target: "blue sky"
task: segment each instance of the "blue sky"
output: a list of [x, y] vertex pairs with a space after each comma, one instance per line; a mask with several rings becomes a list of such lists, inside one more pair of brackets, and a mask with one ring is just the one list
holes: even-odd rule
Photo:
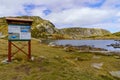
[[115, 32], [120, 31], [120, 0], [0, 0], [0, 15], [1, 17], [6, 16], [26, 16], [24, 15], [31, 16], [39, 16], [44, 19], [46, 19], [52, 22], [58, 28], [76, 27], [93, 28], [101, 28], [106, 29], [112, 32]]

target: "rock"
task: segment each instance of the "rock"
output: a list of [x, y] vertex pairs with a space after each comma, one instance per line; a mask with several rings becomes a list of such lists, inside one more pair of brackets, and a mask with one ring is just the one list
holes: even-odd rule
[[64, 50], [67, 52], [73, 52], [75, 49], [72, 47], [64, 47]]
[[47, 57], [43, 56], [39, 56], [40, 58], [45, 59]]
[[54, 59], [60, 59], [60, 56], [54, 56]]
[[31, 60], [34, 61], [36, 59], [33, 57], [31, 57]]
[[100, 63], [93, 63], [91, 66], [97, 69], [102, 69], [103, 63], [104, 62]]
[[53, 47], [58, 45], [54, 42], [50, 42], [48, 45], [48, 46], [52, 46]]
[[5, 35], [1, 35], [0, 37], [1, 39], [7, 37]]
[[113, 58], [120, 59], [120, 56], [113, 56], [115, 57]]
[[66, 44], [64, 47], [64, 49], [66, 52], [70, 52], [75, 51], [75, 47], [70, 44]]
[[59, 56], [55, 56], [55, 58], [59, 58]]
[[76, 57], [75, 60], [78, 61], [86, 61], [87, 59], [82, 58], [78, 57]]
[[69, 35], [71, 39], [82, 39], [83, 38], [84, 39], [86, 37], [95, 39], [93, 38], [96, 38], [96, 36], [99, 36], [107, 34], [112, 34], [108, 31], [103, 29], [91, 28], [84, 28], [76, 27], [72, 27], [70, 28], [66, 28], [60, 29], [60, 32], [63, 34]]
[[8, 59], [4, 59], [6, 60], [1, 61], [1, 63], [8, 64], [8, 62], [9, 64]]
[[40, 43], [42, 43], [42, 40], [39, 40]]
[[0, 36], [2, 36], [2, 32], [0, 32]]
[[120, 71], [110, 71], [109, 73], [114, 77], [120, 78]]
[[100, 59], [102, 57], [98, 56], [95, 56], [94, 54], [93, 59]]

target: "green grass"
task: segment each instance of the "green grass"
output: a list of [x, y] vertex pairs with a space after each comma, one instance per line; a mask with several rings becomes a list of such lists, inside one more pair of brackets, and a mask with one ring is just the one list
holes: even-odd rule
[[[32, 56], [34, 56], [34, 61], [28, 61], [26, 57], [23, 53], [19, 52], [19, 53], [15, 55], [14, 59], [11, 63], [7, 64], [0, 63], [0, 80], [118, 80], [107, 73], [110, 71], [113, 71], [120, 70], [120, 59], [116, 59], [112, 56], [97, 55], [92, 53], [81, 53], [76, 51], [72, 52], [66, 52], [62, 49], [64, 48], [58, 48], [50, 47], [44, 44], [40, 44], [40, 43], [36, 41], [32, 41]], [[7, 40], [0, 39], [0, 61], [5, 60], [3, 59], [7, 58]], [[96, 69], [92, 67], [91, 66], [92, 63], [99, 63], [101, 62], [105, 63], [104, 64], [102, 69], [100, 70]], [[102, 58], [98, 59], [93, 59], [93, 56], [99, 56]], [[23, 49], [27, 51], [27, 48], [25, 48]], [[18, 42], [15, 43], [18, 44]], [[15, 51], [15, 49], [12, 50]], [[20, 44], [19, 45], [20, 47]]]

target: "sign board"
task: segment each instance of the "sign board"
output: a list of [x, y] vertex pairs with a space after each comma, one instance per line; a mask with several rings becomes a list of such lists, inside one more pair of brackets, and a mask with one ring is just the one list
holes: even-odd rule
[[30, 40], [31, 38], [31, 29], [30, 31], [31, 27], [29, 25], [15, 24], [9, 24], [8, 27], [8, 40]]
[[[33, 20], [29, 19], [15, 18], [8, 17], [7, 19], [6, 17], [6, 20], [8, 24], [8, 62], [11, 62], [13, 56], [20, 51], [24, 53], [26, 56], [27, 54], [28, 59], [31, 59], [31, 27]], [[27, 53], [23, 50], [21, 49], [24, 49], [25, 46], [23, 44], [22, 47], [18, 47], [20, 46], [16, 45], [13, 43], [15, 41], [27, 41], [28, 43], [28, 52]], [[16, 47], [18, 50], [13, 53], [12, 52], [13, 48], [12, 50], [12, 46]]]

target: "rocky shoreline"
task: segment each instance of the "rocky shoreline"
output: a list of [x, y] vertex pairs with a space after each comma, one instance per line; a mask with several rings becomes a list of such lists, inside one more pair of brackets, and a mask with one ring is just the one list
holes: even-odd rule
[[56, 43], [52, 42], [51, 42], [47, 45], [53, 47], [62, 48], [65, 50], [63, 51], [70, 52], [76, 51], [81, 52], [87, 52], [96, 53], [104, 55], [116, 55], [120, 56], [120, 51], [109, 51], [106, 49], [102, 48], [98, 48], [93, 45], [90, 46], [88, 45], [74, 46], [70, 44], [62, 45], [57, 45]]

